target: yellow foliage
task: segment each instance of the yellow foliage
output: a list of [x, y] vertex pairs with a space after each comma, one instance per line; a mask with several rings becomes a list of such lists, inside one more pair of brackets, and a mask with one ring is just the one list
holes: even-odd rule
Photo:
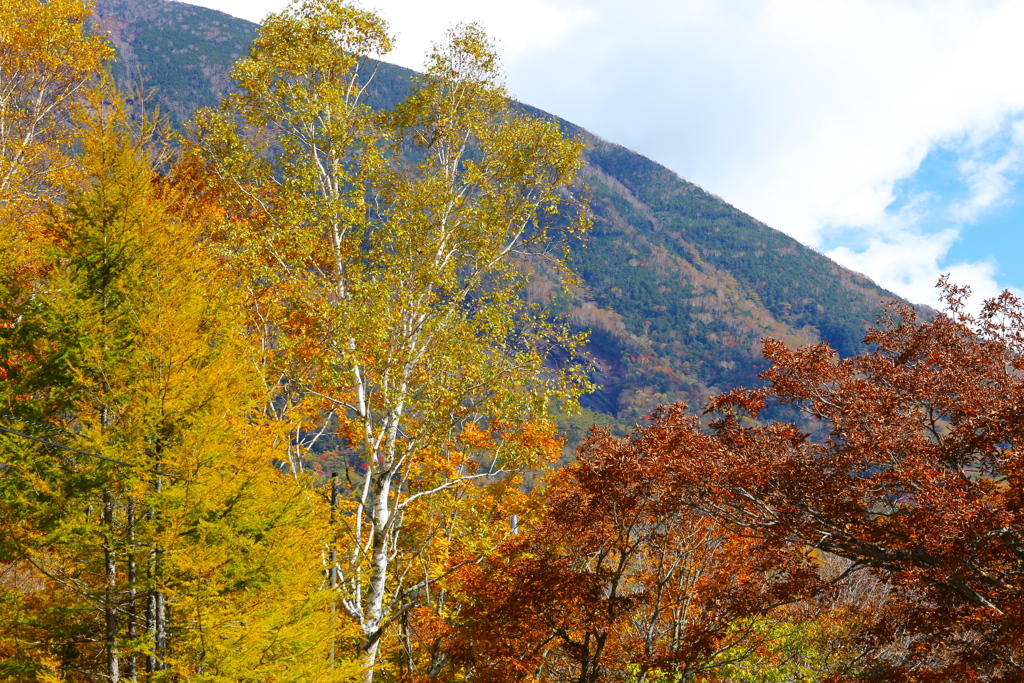
[[101, 63], [114, 53], [104, 37], [90, 33], [88, 24], [92, 4], [79, 0], [9, 0], [0, 13], [0, 117], [0, 207], [33, 198], [41, 188], [43, 176], [62, 166], [62, 156], [72, 142], [67, 130], [71, 112], [83, 88], [99, 75]]

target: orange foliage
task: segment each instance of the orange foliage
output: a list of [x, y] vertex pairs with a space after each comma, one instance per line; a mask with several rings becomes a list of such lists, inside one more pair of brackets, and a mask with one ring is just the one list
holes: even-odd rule
[[523, 532], [510, 538], [486, 561], [460, 568], [453, 593], [459, 594], [463, 606], [447, 632], [449, 654], [454, 664], [475, 681], [594, 681], [659, 672], [683, 678], [699, 674], [726, 653], [747, 651], [751, 635], [729, 627], [738, 618], [759, 614], [812, 590], [819, 582], [816, 571], [800, 552], [787, 549], [757, 554], [749, 553], [751, 541], [726, 529], [713, 518], [693, 511], [680, 495], [678, 471], [686, 459], [698, 460], [715, 442], [694, 428], [675, 451], [662, 449], [641, 430], [629, 441], [619, 442], [606, 433], [596, 432], [582, 445], [578, 461], [558, 474], [548, 493], [548, 509], [525, 522]]
[[[765, 341], [766, 354], [775, 365], [764, 374], [770, 385], [761, 391], [735, 391], [710, 402], [717, 416], [712, 443], [699, 460], [681, 457], [682, 466], [675, 473], [690, 504], [750, 536], [753, 554], [773, 553], [785, 548], [808, 547], [844, 558], [884, 579], [892, 588], [885, 620], [874, 629], [882, 638], [904, 633], [909, 654], [906, 661], [890, 662], [889, 680], [966, 681], [1017, 681], [1024, 677], [1020, 656], [1024, 646], [1024, 494], [1022, 487], [1024, 431], [1024, 302], [1008, 293], [986, 303], [980, 316], [968, 315], [963, 304], [968, 291], [946, 284], [947, 312], [922, 325], [909, 306], [893, 304], [878, 328], [867, 336], [871, 352], [841, 361], [825, 343], [791, 351], [779, 342]], [[760, 424], [752, 420], [769, 399], [792, 404], [827, 426], [827, 437], [817, 442], [791, 424]], [[666, 452], [685, 453], [685, 444], [697, 437], [678, 407], [662, 411], [649, 432]]]

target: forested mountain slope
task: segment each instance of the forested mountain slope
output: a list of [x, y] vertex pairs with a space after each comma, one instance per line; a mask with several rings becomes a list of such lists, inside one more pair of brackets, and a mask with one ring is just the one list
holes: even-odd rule
[[[583, 401], [585, 406], [631, 422], [658, 404], [683, 399], [694, 403], [717, 391], [754, 383], [763, 365], [759, 340], [768, 335], [796, 345], [827, 339], [845, 357], [858, 351], [865, 328], [873, 322], [883, 302], [896, 296], [742, 212], [649, 159], [563, 121], [564, 127], [588, 140], [587, 165], [581, 180], [588, 185], [596, 224], [586, 241], [573, 249], [574, 264], [584, 282], [572, 292], [563, 292], [538, 272], [527, 295], [569, 316], [578, 327], [592, 330], [590, 349], [600, 390]], [[124, 84], [153, 91], [153, 101], [178, 126], [198, 107], [212, 106], [230, 86], [228, 71], [255, 34], [256, 25], [218, 12], [167, 0], [97, 0], [98, 22], [109, 31], [120, 56], [113, 75]], [[373, 105], [386, 107], [398, 101], [408, 88], [414, 72], [385, 63], [377, 73], [371, 91]]]

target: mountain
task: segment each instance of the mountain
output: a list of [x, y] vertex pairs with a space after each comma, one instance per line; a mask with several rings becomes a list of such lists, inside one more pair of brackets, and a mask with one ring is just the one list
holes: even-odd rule
[[[568, 316], [576, 327], [591, 330], [590, 352], [601, 389], [583, 400], [585, 407], [621, 422], [637, 421], [657, 404], [680, 400], [696, 404], [708, 396], [733, 387], [753, 385], [764, 365], [758, 340], [769, 335], [796, 346], [828, 339], [843, 357], [859, 352], [864, 331], [894, 294], [746, 214], [649, 159], [559, 119], [566, 131], [587, 141], [586, 163], [581, 179], [588, 187], [596, 222], [592, 234], [573, 249], [574, 266], [582, 277], [582, 285], [565, 292], [538, 271], [529, 285], [527, 295]], [[185, 122], [196, 107], [215, 105], [219, 96], [230, 88], [229, 69], [256, 33], [255, 24], [215, 11], [168, 0], [97, 0], [96, 20], [110, 35], [119, 55], [114, 77], [129, 86], [154, 91], [153, 100], [175, 125]], [[415, 72], [385, 63], [377, 73], [370, 95], [373, 106], [390, 107], [407, 92]], [[551, 115], [523, 104], [524, 109], [542, 117]], [[603, 420], [590, 411], [583, 421]]]

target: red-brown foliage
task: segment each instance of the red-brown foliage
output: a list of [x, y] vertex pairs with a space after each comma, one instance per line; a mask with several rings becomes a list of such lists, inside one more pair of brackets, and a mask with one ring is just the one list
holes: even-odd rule
[[750, 653], [762, 635], [736, 625], [739, 618], [760, 614], [815, 590], [821, 583], [816, 570], [801, 548], [781, 547], [750, 553], [751, 539], [729, 532], [714, 518], [693, 509], [682, 494], [689, 470], [717, 443], [698, 429], [697, 421], [678, 410], [663, 415], [682, 440], [662, 449], [657, 428], [644, 429], [625, 442], [598, 431], [582, 445], [577, 462], [563, 470], [550, 488], [547, 512], [485, 562], [465, 568], [459, 576], [463, 605], [451, 637], [454, 660], [476, 681], [634, 681], [656, 672], [670, 673], [666, 680], [685, 680]]
[[[895, 304], [866, 339], [871, 352], [841, 361], [825, 343], [793, 351], [776, 342], [765, 342], [766, 356], [773, 362], [764, 391], [736, 391], [712, 401], [709, 410], [720, 417], [713, 427], [718, 448], [707, 448], [708, 459], [688, 472], [687, 496], [701, 510], [759, 539], [758, 548], [811, 547], [841, 556], [886, 577], [891, 585], [892, 626], [911, 632], [911, 658], [903, 674], [913, 680], [1024, 680], [1024, 495], [1020, 484], [1024, 468], [1024, 303], [1008, 293], [987, 303], [977, 317], [964, 310], [965, 290], [946, 285], [948, 312], [922, 324], [909, 307]], [[813, 441], [791, 424], [762, 425], [751, 422], [768, 398], [791, 404], [827, 425], [828, 438]], [[675, 409], [660, 414], [665, 449], [684, 449], [691, 436], [676, 426]]]

